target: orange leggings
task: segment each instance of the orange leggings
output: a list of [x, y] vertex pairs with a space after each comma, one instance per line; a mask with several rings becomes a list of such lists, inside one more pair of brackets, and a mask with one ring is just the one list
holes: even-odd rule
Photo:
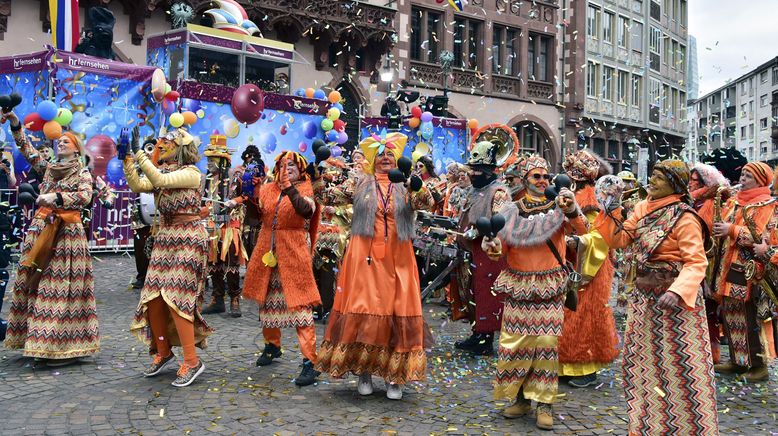
[[[317, 363], [316, 346], [316, 331], [314, 326], [305, 326], [296, 328], [301, 351], [304, 357], [314, 363]], [[266, 342], [275, 345], [280, 348], [281, 346], [281, 332], [279, 328], [262, 328], [263, 336]]]
[[147, 306], [149, 323], [153, 334], [157, 349], [157, 353], [161, 356], [165, 357], [170, 355], [171, 351], [170, 339], [166, 336], [169, 317], [172, 316], [183, 350], [185, 364], [190, 367], [198, 365], [199, 361], [195, 347], [194, 330], [193, 322], [182, 317], [174, 310], [168, 307], [168, 306], [161, 296], [150, 301]]

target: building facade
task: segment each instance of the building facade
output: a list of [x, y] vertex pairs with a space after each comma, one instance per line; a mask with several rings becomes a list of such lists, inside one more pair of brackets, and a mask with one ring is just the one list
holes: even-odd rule
[[631, 169], [636, 161], [639, 147], [648, 149], [649, 160], [653, 162], [680, 153], [686, 141], [687, 69], [688, 9], [687, 0], [589, 0], [571, 2], [567, 10], [570, 14], [565, 33], [564, 71], [565, 83], [565, 147], [570, 150], [586, 145], [610, 161], [616, 170]]
[[750, 160], [760, 160], [778, 164], [778, 132], [776, 120], [778, 116], [778, 56], [722, 87], [702, 96], [694, 102], [695, 107], [696, 143], [699, 156], [720, 147], [735, 147]]
[[[518, 133], [520, 153], [540, 153], [556, 167], [560, 164], [560, 113], [558, 109], [557, 71], [559, 6], [558, 1], [537, 1], [527, 2], [471, 0], [458, 12], [446, 2], [431, 0], [398, 0], [398, 40], [385, 68], [393, 73], [393, 85], [429, 96], [448, 94], [448, 115], [459, 118], [477, 118], [481, 124], [500, 123], [513, 127]], [[454, 54], [450, 74], [443, 74], [440, 55], [445, 50]]]

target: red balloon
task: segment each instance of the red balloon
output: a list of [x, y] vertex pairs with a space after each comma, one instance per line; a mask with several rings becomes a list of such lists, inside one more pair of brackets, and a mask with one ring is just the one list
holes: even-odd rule
[[176, 91], [170, 91], [165, 95], [165, 99], [173, 102], [177, 100], [180, 96], [180, 94]]
[[245, 84], [236, 89], [232, 97], [231, 106], [233, 114], [238, 121], [247, 124], [251, 124], [257, 121], [260, 117], [264, 108], [264, 94], [255, 84]]
[[343, 120], [338, 119], [333, 122], [333, 129], [339, 132], [340, 132], [344, 131], [346, 124]]
[[423, 112], [420, 106], [415, 106], [411, 108], [411, 113], [414, 118], [420, 118]]
[[90, 138], [87, 142], [85, 146], [86, 151], [92, 156], [92, 163], [94, 171], [94, 175], [99, 176], [105, 176], [108, 163], [116, 154], [116, 146], [112, 138], [103, 134], [98, 134]]
[[46, 121], [44, 121], [36, 111], [27, 115], [24, 119], [23, 124], [28, 130], [33, 131], [41, 131]]

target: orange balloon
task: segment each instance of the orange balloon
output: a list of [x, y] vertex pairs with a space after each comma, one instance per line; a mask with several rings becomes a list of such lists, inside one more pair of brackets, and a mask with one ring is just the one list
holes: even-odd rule
[[419, 127], [420, 123], [420, 119], [418, 118], [411, 118], [408, 122], [408, 124], [411, 129], [415, 129]]
[[338, 91], [334, 90], [329, 93], [328, 98], [329, 102], [334, 104], [340, 102], [342, 97], [340, 93]]
[[57, 122], [52, 120], [45, 123], [43, 127], [43, 131], [46, 138], [50, 140], [56, 140], [60, 138], [62, 134], [62, 126]]
[[308, 88], [305, 90], [305, 94], [307, 98], [313, 98], [314, 96], [315, 90], [312, 88]]
[[479, 124], [477, 119], [469, 119], [468, 123], [468, 127], [471, 129], [477, 129]]
[[182, 114], [184, 118], [184, 123], [188, 125], [193, 125], [197, 120], [197, 116], [194, 112], [188, 111], [186, 111], [182, 113]]

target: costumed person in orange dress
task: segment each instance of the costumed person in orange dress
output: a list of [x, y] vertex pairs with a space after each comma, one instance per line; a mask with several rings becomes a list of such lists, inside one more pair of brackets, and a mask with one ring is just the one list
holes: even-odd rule
[[463, 263], [455, 272], [450, 283], [450, 294], [453, 300], [452, 307], [452, 319], [458, 319], [463, 311], [472, 325], [472, 333], [468, 338], [455, 342], [455, 347], [475, 355], [493, 355], [494, 333], [500, 329], [503, 306], [502, 297], [492, 292], [492, 285], [498, 276], [508, 265], [505, 259], [494, 260], [489, 258], [481, 248], [481, 236], [474, 228], [477, 219], [482, 217], [489, 218], [500, 210], [503, 204], [511, 201], [509, 188], [500, 182], [496, 173], [498, 162], [498, 149], [507, 145], [488, 141], [477, 141], [478, 137], [488, 129], [496, 127], [492, 125], [480, 128], [473, 139], [477, 142], [473, 145], [467, 165], [472, 186], [459, 218], [459, 232], [465, 234], [457, 238], [458, 246], [470, 254], [472, 261]]
[[716, 371], [723, 373], [743, 373], [743, 377], [749, 381], [766, 380], [769, 376], [767, 363], [776, 357], [776, 352], [772, 321], [775, 305], [761, 283], [747, 270], [763, 270], [763, 262], [754, 255], [754, 245], [763, 243], [762, 239], [770, 236], [767, 226], [771, 220], [778, 204], [769, 192], [773, 174], [772, 169], [763, 162], [749, 162], [743, 167], [740, 178], [741, 189], [725, 206], [723, 212], [723, 222], [714, 222], [713, 233], [725, 248], [717, 281], [716, 295], [721, 307], [721, 318], [728, 341], [730, 358], [728, 362], [716, 365]]
[[629, 423], [629, 435], [714, 435], [718, 434], [715, 381], [701, 284], [705, 276], [707, 261], [705, 253], [706, 227], [690, 205], [688, 189], [690, 172], [684, 161], [666, 160], [655, 164], [647, 189], [649, 197], [635, 206], [633, 213], [624, 220], [619, 204], [623, 188], [620, 180], [606, 176], [598, 182], [596, 189], [602, 210], [595, 221], [595, 227], [613, 249], [634, 246], [631, 272], [635, 277], [633, 291], [630, 295], [623, 351], [623, 373]]
[[505, 301], [499, 343], [497, 369], [494, 395], [495, 399], [513, 399], [515, 403], [503, 411], [503, 416], [510, 419], [531, 413], [531, 401], [537, 401], [536, 424], [538, 428], [549, 430], [553, 428], [552, 404], [556, 401], [558, 385], [558, 364], [557, 343], [562, 331], [568, 274], [565, 257], [565, 235], [570, 233], [585, 234], [587, 230], [586, 220], [577, 206], [572, 192], [564, 187], [554, 201], [544, 195], [550, 181], [549, 166], [546, 160], [538, 156], [529, 156], [526, 160], [526, 169], [521, 178], [527, 189], [525, 196], [516, 203], [508, 202], [498, 211], [505, 219], [505, 227], [495, 239], [483, 238], [482, 249], [492, 258], [507, 257], [508, 267], [500, 273], [493, 287], [494, 292], [504, 295]]
[[227, 148], [227, 137], [223, 135], [212, 135], [208, 146], [203, 153], [207, 157], [208, 167], [205, 183], [206, 202], [209, 212], [208, 229], [210, 234], [209, 241], [209, 274], [213, 288], [211, 303], [202, 310], [203, 314], [223, 313], [226, 309], [224, 299], [226, 293], [230, 300], [229, 313], [231, 317], [236, 318], [241, 316], [240, 302], [242, 290], [240, 284], [240, 267], [246, 263], [249, 255], [243, 244], [242, 231], [244, 208], [229, 208], [232, 204], [227, 202], [233, 193], [231, 192], [232, 184], [229, 172], [231, 164], [231, 155], [234, 151]]
[[303, 360], [301, 373], [295, 380], [295, 385], [304, 386], [313, 384], [320, 373], [314, 369], [317, 358], [313, 308], [321, 304], [312, 269], [312, 255], [319, 217], [311, 182], [306, 172], [307, 160], [298, 153], [289, 151], [280, 153], [276, 158], [272, 181], [260, 187], [257, 202], [260, 211], [262, 222], [259, 238], [248, 265], [244, 283], [244, 297], [257, 301], [265, 347], [257, 362], [257, 366], [266, 366], [282, 355], [281, 342], [281, 328], [296, 328]]
[[[117, 147], [118, 158], [124, 163], [124, 171], [129, 187], [136, 193], [154, 193], [157, 211], [160, 217], [160, 223], [153, 236], [154, 240], [145, 281], [140, 296], [140, 300], [129, 330], [149, 348], [154, 357], [148, 369], [143, 373], [146, 378], [160, 374], [167, 365], [176, 361], [170, 346], [181, 345], [185, 357], [172, 386], [181, 387], [190, 385], [206, 368], [198, 356], [195, 347], [205, 348], [207, 336], [213, 332], [200, 313], [207, 271], [207, 257], [208, 237], [201, 215], [201, 173], [195, 165], [200, 159], [197, 140], [184, 129], [173, 129], [158, 138], [151, 157], [140, 147], [137, 126], [133, 131], [132, 147], [135, 152], [135, 159], [128, 153], [129, 141], [122, 139]], [[125, 139], [128, 134], [125, 129], [122, 134]]]
[[[403, 387], [407, 382], [425, 380], [427, 361], [425, 349], [430, 346], [427, 328], [423, 319], [419, 278], [412, 244], [415, 210], [429, 210], [433, 205], [432, 197], [419, 178], [412, 175], [409, 185], [390, 180], [390, 172], [397, 181], [396, 167], [408, 140], [404, 134], [383, 132], [365, 139], [359, 144], [366, 157], [365, 174], [333, 189], [340, 202], [353, 204], [352, 235], [340, 268], [335, 300], [319, 355], [318, 369], [338, 378], [350, 373], [359, 375], [358, 391], [362, 396], [373, 393], [372, 374], [382, 377], [387, 385], [387, 399], [402, 399]], [[399, 181], [406, 177], [400, 173]]]
[[92, 202], [92, 177], [82, 161], [85, 152], [80, 138], [71, 132], [64, 132], [56, 142], [57, 161], [45, 161], [31, 145], [16, 114], [12, 111], [1, 115], [0, 124], [10, 119], [10, 129], [19, 151], [41, 178], [36, 203], [38, 208], [28, 228], [20, 249], [20, 257], [7, 324], [5, 346], [10, 349], [22, 349], [24, 356], [45, 360], [46, 366], [62, 366], [96, 353], [100, 350], [100, 338], [96, 308], [91, 258], [80, 211]]
[[[572, 247], [576, 252], [576, 269], [582, 276], [582, 286], [579, 291], [579, 300], [576, 312], [565, 308], [563, 331], [558, 343], [560, 368], [559, 376], [570, 377], [568, 382], [571, 386], [583, 388], [597, 383], [597, 371], [610, 365], [618, 355], [618, 338], [613, 312], [609, 304], [613, 284], [614, 268], [609, 247], [597, 230], [590, 227], [589, 232], [570, 239]], [[595, 194], [594, 183], [600, 177], [612, 174], [612, 167], [599, 156], [589, 150], [581, 150], [567, 155], [563, 167], [566, 172], [575, 183], [575, 194], [576, 202], [584, 214], [589, 224], [593, 223], [600, 210]]]
[[[713, 230], [714, 214], [717, 207], [720, 211], [723, 204], [730, 196], [729, 181], [713, 166], [699, 162], [694, 165], [691, 171], [689, 190], [693, 201], [692, 206], [705, 223], [710, 234]], [[709, 265], [704, 283], [705, 289], [705, 303], [714, 365], [720, 363], [720, 322], [718, 318], [718, 305], [712, 294], [715, 289], [715, 267], [718, 266], [721, 255], [720, 251], [708, 256]], [[718, 205], [714, 205], [718, 199]]]

